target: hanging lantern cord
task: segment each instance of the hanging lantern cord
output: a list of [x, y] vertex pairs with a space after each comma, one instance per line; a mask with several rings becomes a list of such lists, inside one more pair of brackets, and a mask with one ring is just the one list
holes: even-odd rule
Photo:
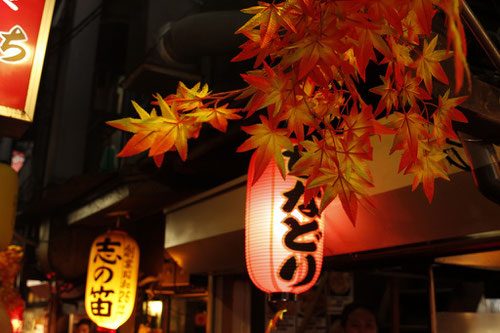
[[115, 226], [115, 230], [120, 230], [121, 228], [121, 218], [129, 219], [130, 217], [128, 211], [115, 211], [117, 212], [112, 212], [107, 215], [111, 217], [116, 217]]

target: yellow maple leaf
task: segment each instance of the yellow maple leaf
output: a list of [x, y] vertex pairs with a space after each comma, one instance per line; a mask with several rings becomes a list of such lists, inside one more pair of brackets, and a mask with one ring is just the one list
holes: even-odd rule
[[422, 54], [415, 62], [413, 67], [416, 67], [417, 75], [423, 79], [426, 87], [429, 93], [433, 92], [432, 91], [432, 77], [434, 77], [440, 81], [445, 84], [449, 84], [448, 79], [444, 71], [439, 62], [449, 58], [452, 56], [452, 52], [449, 52], [445, 50], [435, 50], [438, 38], [438, 34], [431, 40], [430, 44], [425, 38]]
[[392, 154], [395, 150], [408, 149], [413, 158], [417, 158], [418, 148], [420, 138], [425, 138], [429, 137], [427, 126], [429, 122], [425, 119], [417, 112], [411, 110], [406, 113], [395, 112], [394, 114], [396, 118], [386, 126], [396, 130], [396, 132], [390, 153]]
[[448, 89], [443, 96], [439, 96], [438, 103], [438, 108], [434, 112], [432, 116], [434, 121], [434, 125], [432, 134], [435, 139], [436, 137], [437, 144], [440, 146], [444, 144], [447, 138], [454, 139], [458, 139], [452, 125], [452, 121], [468, 122], [467, 118], [463, 114], [462, 112], [455, 108], [455, 107], [464, 102], [467, 97], [465, 96], [452, 98], [448, 98], [450, 90]]
[[220, 131], [225, 133], [228, 124], [228, 120], [232, 120], [241, 119], [241, 116], [235, 113], [241, 110], [236, 108], [230, 109], [227, 108], [228, 104], [222, 106], [218, 106], [211, 108], [199, 108], [193, 113], [188, 116], [192, 117], [196, 117], [197, 121], [203, 122], [207, 122]]
[[446, 154], [436, 146], [435, 142], [427, 143], [423, 142], [420, 146], [418, 160], [407, 169], [405, 173], [412, 173], [415, 175], [412, 187], [412, 191], [414, 191], [422, 181], [424, 190], [424, 191], [429, 202], [431, 202], [433, 198], [434, 188], [434, 179], [438, 177], [449, 180], [447, 173], [446, 167], [442, 160], [446, 158]]
[[257, 149], [254, 153], [256, 159], [255, 164], [256, 167], [254, 177], [250, 182], [253, 184], [258, 180], [273, 157], [280, 170], [282, 177], [286, 178], [286, 170], [282, 154], [282, 148], [293, 151], [293, 146], [290, 140], [287, 136], [287, 129], [278, 129], [276, 123], [271, 123], [265, 116], [260, 116], [261, 123], [255, 125], [241, 127], [244, 131], [251, 135], [237, 150], [239, 152], [247, 151], [253, 149]]
[[165, 99], [169, 104], [176, 103], [178, 110], [192, 110], [199, 107], [203, 107], [203, 99], [207, 97], [210, 93], [209, 89], [207, 84], [204, 84], [202, 88], [200, 82], [195, 84], [192, 88], [188, 88], [183, 82], [179, 82], [176, 94], [170, 95], [165, 98]]
[[243, 13], [251, 14], [255, 15], [240, 28], [235, 33], [239, 33], [253, 29], [256, 27], [260, 27], [261, 43], [261, 48], [265, 48], [269, 42], [277, 32], [280, 26], [285, 26], [291, 30], [296, 31], [294, 26], [290, 19], [287, 16], [283, 8], [284, 3], [274, 4], [276, 3], [267, 3], [258, 1], [259, 6], [255, 6], [242, 10]]

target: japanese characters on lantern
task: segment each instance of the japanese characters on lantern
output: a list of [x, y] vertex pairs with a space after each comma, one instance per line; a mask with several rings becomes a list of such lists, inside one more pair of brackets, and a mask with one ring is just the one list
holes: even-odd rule
[[0, 72], [2, 76], [0, 83], [0, 117], [11, 118], [18, 120], [9, 127], [15, 128], [7, 132], [7, 136], [19, 136], [23, 133], [16, 128], [20, 121], [32, 122], [38, 89], [50, 27], [55, 0], [1, 0], [0, 5]]
[[124, 232], [115, 230], [99, 236], [94, 242], [91, 248], [88, 267], [85, 297], [85, 306], [87, 314], [98, 326], [115, 330], [129, 318], [134, 308], [137, 284], [139, 261], [139, 249], [137, 243]]
[[[279, 169], [272, 160], [261, 177], [254, 185], [247, 183], [245, 238], [246, 262], [249, 275], [255, 285], [266, 293], [301, 293], [307, 290], [316, 282], [321, 270], [323, 255], [323, 224], [315, 199], [306, 205], [302, 201], [305, 180], [288, 175], [285, 181], [281, 176]], [[253, 179], [255, 158], [251, 159], [249, 170], [248, 179]]]

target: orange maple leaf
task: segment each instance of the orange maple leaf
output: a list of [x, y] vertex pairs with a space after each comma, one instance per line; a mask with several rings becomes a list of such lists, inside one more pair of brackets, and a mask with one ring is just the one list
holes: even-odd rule
[[311, 132], [318, 127], [317, 126], [315, 119], [311, 111], [312, 107], [306, 102], [302, 96], [294, 96], [294, 102], [286, 104], [282, 113], [280, 119], [286, 120], [287, 124], [287, 128], [289, 129], [290, 133], [294, 133], [299, 141], [299, 142], [304, 140], [304, 126], [308, 126]]
[[228, 124], [227, 120], [232, 120], [241, 119], [241, 116], [235, 113], [242, 109], [227, 109], [228, 104], [221, 106], [216, 106], [212, 108], [199, 108], [193, 113], [188, 116], [195, 117], [197, 121], [202, 122], [207, 122], [215, 128], [222, 132], [226, 132], [226, 129]]
[[413, 192], [417, 187], [421, 181], [423, 184], [424, 191], [429, 202], [431, 202], [433, 198], [434, 188], [434, 179], [438, 177], [449, 180], [447, 173], [446, 167], [442, 160], [446, 157], [446, 154], [439, 150], [435, 144], [431, 142], [432, 143], [423, 143], [420, 145], [419, 158], [405, 172], [405, 174], [410, 173], [415, 174], [412, 189]]
[[446, 138], [457, 139], [457, 137], [452, 127], [451, 121], [468, 122], [467, 118], [458, 110], [455, 107], [462, 103], [466, 100], [466, 96], [452, 98], [448, 99], [449, 93], [449, 88], [443, 96], [439, 96], [438, 103], [438, 108], [434, 112], [432, 116], [434, 121], [434, 125], [432, 134], [435, 139], [436, 137], [437, 144], [440, 146], [446, 142]]
[[389, 123], [387, 127], [397, 130], [395, 135], [390, 153], [392, 154], [395, 150], [399, 150], [408, 148], [410, 155], [413, 159], [417, 159], [418, 147], [420, 138], [428, 138], [429, 134], [427, 129], [429, 122], [413, 109], [406, 113], [395, 112], [394, 115], [396, 119]]
[[322, 168], [319, 170], [321, 174], [309, 183], [308, 188], [322, 187], [323, 189], [320, 206], [320, 213], [338, 196], [342, 204], [344, 210], [354, 225], [356, 220], [358, 200], [359, 200], [358, 195], [362, 197], [366, 196], [365, 189], [369, 183], [354, 172], [346, 173], [337, 166], [330, 168]]
[[422, 79], [418, 77], [412, 77], [411, 72], [409, 71], [405, 74], [402, 85], [400, 89], [400, 95], [402, 100], [401, 103], [403, 107], [408, 104], [413, 107], [416, 103], [416, 99], [424, 100], [431, 99], [431, 97], [424, 89], [420, 88], [420, 84]]
[[407, 14], [402, 21], [403, 27], [403, 37], [410, 43], [415, 45], [419, 45], [420, 43], [419, 35], [423, 35], [424, 33], [421, 27], [418, 23], [417, 16], [416, 12], [410, 8]]
[[297, 176], [304, 176], [309, 177], [308, 182], [316, 176], [320, 168], [332, 167], [334, 165], [335, 153], [334, 147], [329, 145], [325, 140], [321, 140], [313, 136], [312, 140], [307, 140], [300, 142], [303, 149], [301, 156], [293, 166], [291, 174]]
[[352, 171], [358, 175], [368, 183], [372, 184], [373, 180], [366, 160], [372, 160], [372, 155], [373, 149], [369, 141], [369, 135], [365, 135], [365, 136], [349, 140], [339, 138], [339, 144], [336, 145], [336, 152], [339, 157], [340, 163], [345, 164], [346, 173], [350, 174]]
[[[178, 110], [192, 110], [198, 107], [203, 107], [203, 99], [207, 97], [210, 93], [209, 89], [207, 84], [204, 84], [202, 88], [200, 82], [195, 84], [192, 88], [187, 88], [183, 82], [179, 82], [176, 94], [170, 95], [165, 98], [165, 101], [169, 104], [176, 103]], [[158, 102], [154, 102], [154, 104], [158, 104]]]
[[429, 44], [427, 40], [424, 40], [424, 44], [423, 49], [422, 56], [418, 58], [415, 62], [413, 66], [417, 71], [417, 75], [423, 79], [426, 87], [429, 93], [433, 92], [432, 91], [432, 77], [434, 77], [443, 83], [449, 85], [448, 79], [444, 71], [439, 62], [449, 58], [452, 56], [452, 52], [449, 52], [445, 50], [439, 50], [435, 51], [436, 43], [437, 45], [438, 35], [436, 35]]
[[392, 32], [387, 25], [377, 25], [368, 21], [364, 21], [362, 25], [356, 27], [358, 34], [358, 46], [354, 48], [354, 53], [357, 59], [358, 71], [362, 79], [365, 80], [366, 74], [365, 74], [367, 65], [370, 60], [376, 62], [375, 54], [373, 49], [374, 47], [383, 54], [387, 58], [391, 58], [391, 50], [381, 35], [393, 33]]
[[377, 21], [381, 19], [385, 19], [399, 34], [403, 33], [402, 29], [402, 25], [401, 18], [397, 10], [399, 6], [397, 4], [401, 1], [395, 0], [382, 0], [378, 1], [374, 1], [369, 3], [369, 7], [368, 12], [369, 16], [373, 21]]
[[465, 69], [470, 89], [471, 83], [471, 76], [466, 57], [467, 53], [464, 28], [460, 16], [460, 0], [441, 0], [439, 4], [440, 6], [447, 15], [448, 30], [447, 31], [448, 47], [452, 42], [454, 53], [455, 81], [456, 82], [455, 89], [455, 93], [458, 93], [462, 87], [463, 83], [463, 75]]
[[330, 18], [324, 18], [324, 20], [330, 20], [329, 24], [325, 21], [318, 27], [313, 28], [320, 29], [322, 33], [312, 33], [311, 31], [296, 42], [285, 49], [293, 52], [285, 56], [282, 62], [286, 65], [299, 62], [298, 79], [303, 78], [312, 71], [316, 66], [320, 66], [321, 70], [332, 77], [332, 72], [331, 67], [337, 65], [341, 57], [349, 48], [343, 41], [346, 32], [342, 29], [334, 28], [329, 27], [337, 23]]
[[425, 34], [429, 36], [431, 31], [432, 21], [435, 11], [433, 8], [433, 0], [412, 0], [409, 8], [413, 8], [416, 14], [418, 22], [422, 30]]
[[393, 107], [396, 109], [398, 108], [398, 91], [393, 88], [393, 83], [391, 79], [380, 76], [380, 78], [383, 82], [383, 84], [379, 86], [370, 89], [369, 91], [382, 96], [374, 113], [375, 117], [379, 115], [385, 107], [387, 116], [391, 112]]
[[186, 116], [179, 116], [175, 102], [171, 107], [162, 99], [160, 95], [157, 95], [157, 99], [162, 112], [162, 116], [149, 122], [145, 122], [140, 125], [147, 129], [154, 131], [158, 133], [150, 149], [149, 156], [153, 156], [165, 153], [175, 147], [184, 162], [187, 158], [187, 141], [193, 130], [189, 125], [194, 122]]
[[282, 44], [280, 36], [275, 36], [268, 44], [266, 48], [261, 48], [261, 37], [259, 31], [254, 29], [247, 31], [241, 31], [249, 40], [240, 46], [241, 52], [230, 60], [234, 62], [245, 60], [255, 57], [254, 69], [255, 68], [262, 64], [265, 58], [277, 52], [282, 48], [281, 44]]
[[286, 178], [286, 170], [282, 154], [282, 148], [293, 151], [293, 146], [290, 140], [287, 136], [287, 129], [280, 129], [276, 127], [276, 122], [272, 123], [264, 116], [260, 116], [261, 124], [258, 124], [250, 126], [243, 126], [242, 129], [252, 136], [237, 148], [237, 152], [243, 152], [253, 149], [257, 149], [254, 153], [255, 157], [255, 166], [256, 164], [254, 178], [249, 181], [253, 184], [258, 180], [273, 157], [276, 163], [279, 168], [283, 178]]
[[258, 26], [260, 27], [261, 44], [261, 48], [265, 48], [277, 32], [280, 26], [285, 26], [291, 30], [296, 31], [294, 26], [290, 19], [287, 16], [286, 11], [283, 10], [284, 3], [277, 4], [261, 2], [259, 0], [259, 5], [242, 10], [242, 12], [255, 15], [239, 29], [235, 33], [241, 33], [244, 31], [248, 31]]
[[116, 156], [123, 157], [134, 155], [142, 152], [150, 148], [156, 137], [157, 133], [149, 130], [144, 130], [141, 124], [151, 118], [158, 118], [155, 109], [152, 110], [151, 114], [149, 114], [133, 100], [132, 103], [140, 118], [126, 118], [105, 122], [109, 125], [124, 131], [135, 133], [132, 137], [122, 149], [120, 153]]
[[[150, 115], [134, 102], [133, 104], [142, 119], [137, 119], [127, 118], [116, 121], [106, 122], [110, 125], [122, 129], [130, 127], [130, 131], [136, 134], [127, 142], [122, 151], [116, 156], [123, 157], [134, 155], [150, 149], [149, 156], [154, 157], [156, 163], [160, 166], [163, 159], [160, 155], [162, 155], [167, 151], [175, 149], [177, 150], [182, 160], [186, 160], [187, 156], [187, 139], [194, 136], [197, 132], [197, 128], [189, 118], [185, 116], [179, 116], [175, 102], [171, 107], [164, 101], [160, 95], [157, 95], [157, 101], [162, 112], [161, 116], [157, 116], [154, 108]], [[129, 125], [125, 125], [128, 121]]]
[[264, 62], [265, 71], [252, 71], [251, 74], [241, 74], [242, 78], [259, 91], [255, 92], [245, 108], [248, 112], [246, 117], [249, 117], [257, 110], [274, 104], [274, 114], [278, 114], [281, 110], [282, 105], [293, 98], [294, 94], [294, 86], [289, 73], [285, 73], [278, 67], [276, 71]]
[[367, 136], [374, 134], [373, 123], [374, 118], [372, 112], [372, 107], [366, 104], [362, 105], [362, 109], [360, 113], [358, 110], [357, 103], [354, 103], [350, 110], [349, 114], [342, 116], [343, 121], [339, 128], [343, 131], [344, 137], [347, 141], [354, 141], [362, 137], [365, 137], [365, 142], [369, 142]]

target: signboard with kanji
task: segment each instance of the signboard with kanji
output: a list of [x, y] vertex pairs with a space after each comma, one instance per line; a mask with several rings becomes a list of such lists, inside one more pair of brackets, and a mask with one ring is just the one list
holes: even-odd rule
[[52, 16], [55, 0], [0, 0], [0, 136], [20, 137], [33, 120], [36, 101]]

